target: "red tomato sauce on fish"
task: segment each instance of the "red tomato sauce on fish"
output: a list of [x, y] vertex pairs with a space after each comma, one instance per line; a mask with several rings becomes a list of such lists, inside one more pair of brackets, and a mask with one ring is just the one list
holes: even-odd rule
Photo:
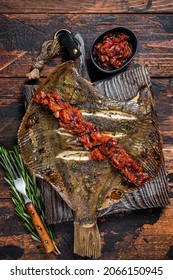
[[106, 70], [110, 70], [121, 67], [126, 60], [132, 56], [132, 47], [130, 43], [129, 42], [129, 36], [124, 34], [125, 33], [109, 33], [103, 37], [102, 41], [94, 45], [93, 54], [96, 61], [102, 68]]
[[99, 129], [96, 125], [83, 119], [80, 111], [75, 107], [73, 107], [67, 102], [62, 101], [58, 92], [50, 93], [46, 93], [42, 91], [37, 92], [34, 98], [34, 101], [43, 105], [47, 105], [49, 109], [53, 112], [54, 116], [59, 119], [60, 126], [76, 134], [79, 140], [82, 144], [85, 150], [91, 150], [91, 158], [94, 160], [101, 161], [107, 158], [112, 165], [117, 169], [131, 182], [138, 186], [142, 186], [145, 181], [150, 178], [148, 174], [143, 173], [143, 169], [141, 165], [135, 162], [126, 152], [122, 147], [118, 145], [118, 141], [112, 137], [104, 135]]

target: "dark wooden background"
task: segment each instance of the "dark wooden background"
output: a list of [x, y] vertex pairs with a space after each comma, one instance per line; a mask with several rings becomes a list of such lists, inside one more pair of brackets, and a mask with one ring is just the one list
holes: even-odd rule
[[[173, 4], [171, 0], [158, 0], [139, 1], [135, 0], [115, 1], [97, 0], [71, 1], [67, 0], [57, 1], [29, 0], [25, 1], [1, 0], [0, 5], [0, 124], [0, 145], [10, 148], [17, 143], [17, 132], [24, 113], [24, 107], [20, 86], [28, 81], [25, 76], [30, 69], [31, 64], [38, 53], [43, 42], [52, 38], [55, 31], [61, 28], [67, 28], [73, 32], [79, 31], [84, 38], [87, 54], [89, 70], [93, 81], [101, 78], [98, 73], [92, 71], [92, 66], [89, 60], [88, 51], [92, 42], [100, 33], [117, 25], [129, 27], [136, 33], [139, 41], [139, 49], [137, 55], [128, 68], [132, 68], [138, 65], [147, 65], [151, 76], [160, 130], [163, 136], [164, 153], [170, 189], [173, 187]], [[119, 214], [101, 218], [98, 223], [102, 242], [102, 259], [173, 259], [173, 195], [170, 191], [170, 205], [163, 209], [154, 209], [140, 210], [125, 214]], [[0, 168], [0, 259], [83, 259], [73, 253], [73, 223], [65, 223], [55, 226], [56, 240], [62, 253], [57, 258], [54, 254], [46, 255], [40, 244], [34, 241], [23, 227], [21, 221], [15, 214], [8, 186], [4, 180], [4, 172]], [[58, 57], [48, 63], [42, 72], [41, 79], [46, 77], [62, 59]]]

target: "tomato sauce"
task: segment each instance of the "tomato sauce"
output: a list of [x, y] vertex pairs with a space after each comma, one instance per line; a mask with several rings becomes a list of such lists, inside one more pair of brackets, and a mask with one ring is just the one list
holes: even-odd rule
[[106, 70], [110, 70], [115, 69], [121, 67], [126, 60], [132, 56], [132, 47], [130, 43], [129, 42], [129, 36], [124, 34], [125, 33], [110, 33], [104, 36], [102, 41], [95, 44], [93, 52], [94, 58], [98, 63], [100, 67]]
[[84, 120], [80, 111], [76, 107], [72, 107], [69, 103], [62, 101], [57, 91], [53, 93], [46, 93], [41, 91], [36, 93], [34, 100], [37, 103], [48, 106], [48, 107], [53, 113], [55, 117], [59, 119], [60, 126], [76, 134], [79, 140], [82, 144], [85, 150], [91, 150], [91, 158], [94, 160], [101, 161], [107, 158], [112, 165], [117, 169], [121, 171], [125, 178], [136, 185], [141, 186], [149, 178], [148, 174], [143, 173], [143, 169], [141, 165], [135, 162], [126, 152], [123, 147], [119, 146], [117, 140], [112, 137], [104, 135], [97, 126], [90, 122]]

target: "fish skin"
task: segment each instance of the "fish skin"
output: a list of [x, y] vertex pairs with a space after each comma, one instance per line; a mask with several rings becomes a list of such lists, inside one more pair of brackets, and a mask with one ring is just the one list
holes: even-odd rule
[[[76, 234], [80, 236], [81, 228], [85, 228], [86, 236], [79, 247], [74, 246], [74, 252], [83, 255], [92, 256], [98, 258], [101, 253], [98, 230], [96, 225], [97, 217], [96, 218], [97, 211], [109, 207], [121, 199], [125, 192], [134, 190], [136, 186], [130, 184], [126, 181], [122, 181], [122, 177], [117, 170], [111, 166], [107, 160], [101, 162], [93, 161], [88, 154], [88, 159], [80, 160], [80, 157], [74, 157], [74, 151], [82, 154], [83, 150], [83, 146], [78, 140], [77, 136], [60, 127], [58, 121], [51, 112], [47, 110], [41, 105], [36, 103], [32, 100], [24, 117], [18, 133], [18, 140], [23, 160], [33, 174], [46, 180], [56, 189], [69, 206], [75, 213], [75, 224]], [[36, 93], [43, 90], [50, 93], [58, 90], [62, 100], [68, 102], [83, 112], [83, 118], [94, 123], [101, 130], [105, 133], [111, 133], [113, 137], [118, 138], [119, 144], [138, 162], [142, 164], [145, 171], [153, 178], [157, 175], [163, 160], [162, 149], [162, 143], [157, 124], [155, 113], [153, 110], [152, 97], [150, 90], [147, 86], [141, 86], [138, 93], [139, 98], [121, 102], [110, 99], [102, 95], [95, 86], [80, 76], [74, 66], [72, 61], [68, 61], [55, 69], [55, 71], [41, 84]], [[87, 239], [89, 233], [92, 237], [93, 242], [99, 243], [95, 249], [88, 248]], [[113, 116], [119, 117], [109, 118], [105, 117], [105, 111], [111, 111]], [[72, 153], [70, 160], [63, 155], [64, 150], [67, 154]], [[102, 116], [97, 117], [98, 112]]]

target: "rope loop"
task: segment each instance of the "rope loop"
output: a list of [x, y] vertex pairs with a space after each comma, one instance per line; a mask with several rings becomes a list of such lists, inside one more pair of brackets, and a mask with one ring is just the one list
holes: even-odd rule
[[59, 29], [54, 35], [53, 40], [51, 40], [44, 42], [41, 48], [41, 51], [39, 55], [36, 59], [32, 66], [32, 71], [25, 76], [30, 80], [34, 79], [38, 79], [40, 76], [40, 72], [43, 68], [45, 63], [46, 63], [54, 56], [59, 54], [63, 47], [60, 43], [59, 37], [60, 33], [65, 32], [69, 32], [71, 35], [71, 33], [69, 30], [65, 29]]

